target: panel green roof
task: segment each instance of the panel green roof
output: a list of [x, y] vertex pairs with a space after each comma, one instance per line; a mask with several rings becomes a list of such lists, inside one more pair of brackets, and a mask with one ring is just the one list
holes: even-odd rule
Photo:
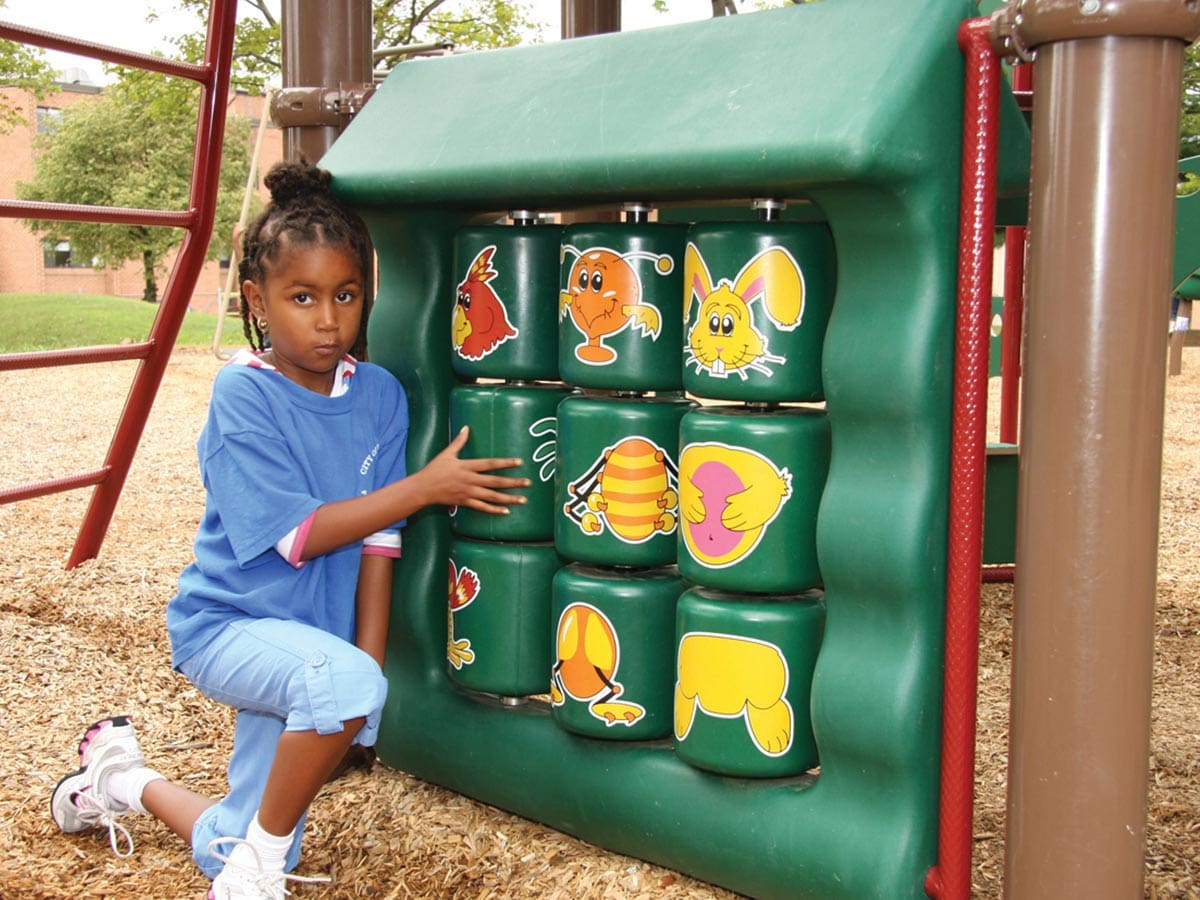
[[[337, 175], [339, 193], [357, 204], [457, 204], [486, 209], [572, 197], [582, 204], [622, 200], [752, 196], [767, 190], [801, 193], [812, 183], [888, 182], [945, 162], [947, 148], [957, 153], [962, 63], [956, 43], [957, 22], [977, 12], [972, 4], [955, 0], [823, 0], [816, 3], [635, 32], [400, 63], [322, 162]], [[1020, 143], [1024, 127], [1006, 129]], [[1020, 119], [1014, 107], [1006, 112], [1008, 122]]]

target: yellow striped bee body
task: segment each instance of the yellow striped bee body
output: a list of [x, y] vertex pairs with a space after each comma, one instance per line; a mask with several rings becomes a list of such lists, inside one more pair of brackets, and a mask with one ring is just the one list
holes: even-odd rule
[[627, 543], [643, 543], [659, 533], [673, 534], [678, 520], [677, 468], [663, 449], [644, 437], [631, 436], [608, 448], [579, 482], [570, 485], [571, 501], [564, 510], [586, 534], [599, 534], [607, 526], [614, 536]]

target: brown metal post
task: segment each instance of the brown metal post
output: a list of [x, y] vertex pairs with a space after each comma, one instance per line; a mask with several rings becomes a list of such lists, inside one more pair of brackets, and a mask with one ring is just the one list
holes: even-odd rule
[[[599, 34], [621, 31], [621, 15], [620, 0], [561, 0], [561, 37], [565, 40]], [[566, 225], [580, 221], [609, 222], [619, 221], [620, 216], [617, 210], [605, 209], [586, 212], [564, 211], [559, 216], [561, 224]]]
[[994, 14], [993, 33], [997, 46], [1023, 54], [1036, 50], [1027, 321], [1021, 424], [1005, 894], [1011, 898], [1129, 898], [1143, 895], [1146, 804], [1166, 338], [1166, 304], [1172, 267], [1175, 164], [1183, 51], [1200, 29], [1198, 4], [1171, 0], [1018, 0]]
[[324, 155], [371, 90], [373, 63], [372, 52], [373, 42], [370, 0], [328, 0], [324, 2], [306, 2], [302, 0], [283, 0], [281, 9], [282, 53], [282, 88], [273, 98], [271, 112], [276, 124], [284, 129], [284, 156], [292, 161], [303, 156], [315, 163]]
[[620, 0], [561, 0], [561, 38], [566, 39], [604, 33], [617, 32], [621, 31], [621, 19]]

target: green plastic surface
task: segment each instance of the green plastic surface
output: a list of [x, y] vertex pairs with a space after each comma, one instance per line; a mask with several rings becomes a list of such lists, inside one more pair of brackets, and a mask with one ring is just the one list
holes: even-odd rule
[[558, 366], [562, 381], [584, 388], [630, 391], [682, 390], [684, 227], [652, 223], [583, 223], [563, 229], [560, 284], [563, 310], [559, 320]]
[[1003, 336], [1002, 332], [1004, 296], [992, 296], [989, 348], [989, 365], [988, 374], [990, 378], [1002, 375], [1002, 358]]
[[[422, 465], [448, 441], [447, 395], [454, 384], [445, 329], [456, 282], [450, 256], [455, 229], [486, 212], [520, 207], [569, 208], [624, 200], [692, 202], [697, 208], [756, 196], [807, 197], [828, 217], [837, 255], [837, 294], [822, 357], [833, 457], [820, 511], [817, 540], [827, 602], [826, 628], [813, 679], [811, 717], [822, 765], [820, 776], [758, 782], [702, 773], [678, 759], [668, 742], [622, 743], [581, 738], [555, 726], [546, 707], [510, 709], [460, 691], [446, 676], [446, 565], [451, 534], [444, 509], [411, 515], [397, 572], [387, 671], [391, 687], [378, 750], [390, 765], [592, 841], [759, 897], [917, 898], [936, 852], [949, 435], [963, 65], [955, 33], [974, 5], [943, 0], [826, 0], [817, 3], [675, 27], [401, 64], [322, 161], [334, 174], [334, 185], [368, 220], [380, 259], [381, 288], [371, 325], [372, 356], [404, 380], [412, 409], [409, 467]], [[1026, 140], [1016, 105], [1006, 100], [1002, 117], [1009, 150]], [[1004, 162], [1003, 187], [1023, 191], [1027, 173]], [[1001, 159], [1028, 159], [1026, 143]]]
[[646, 569], [619, 569], [569, 564], [554, 574], [552, 591], [553, 655], [552, 717], [557, 724], [570, 731], [602, 740], [619, 741], [666, 739], [671, 734], [674, 675], [674, 634], [677, 603], [685, 585], [674, 566]]
[[681, 398], [646, 399], [575, 394], [564, 399], [558, 407], [557, 459], [554, 490], [555, 501], [554, 540], [564, 558], [607, 566], [661, 566], [674, 564], [678, 515], [677, 481], [680, 421], [695, 404]]
[[447, 644], [448, 673], [458, 683], [472, 690], [513, 697], [545, 693], [548, 684], [551, 661], [551, 641], [548, 633], [551, 605], [551, 579], [562, 563], [552, 543], [499, 543], [458, 538], [452, 543], [450, 609], [454, 641]]
[[[1193, 275], [1200, 270], [1200, 256], [1197, 251], [1197, 243], [1200, 239], [1200, 191], [1177, 197], [1176, 206], [1175, 240], [1172, 277], [1173, 291], [1188, 299], [1194, 299], [1200, 292]], [[1200, 157], [1189, 157], [1178, 162], [1178, 171], [1200, 175]]]
[[818, 401], [824, 399], [821, 378], [821, 349], [835, 293], [836, 260], [828, 227], [823, 223], [754, 222], [749, 223], [703, 222], [688, 230], [689, 257], [695, 269], [686, 288], [684, 388], [699, 397], [754, 402]]
[[568, 388], [552, 385], [472, 384], [455, 386], [450, 395], [450, 425], [453, 433], [466, 425], [471, 431], [461, 455], [468, 458], [513, 457], [522, 459], [522, 464], [505, 472], [508, 476], [528, 478], [531, 486], [524, 491], [526, 504], [511, 506], [508, 515], [496, 516], [464, 506], [456, 508], [451, 519], [455, 534], [491, 541], [553, 541], [555, 515], [554, 482], [558, 403], [570, 394]]
[[679, 467], [680, 522], [677, 531], [677, 561], [683, 575], [701, 586], [745, 593], [796, 593], [821, 584], [816, 542], [818, 510], [831, 456], [829, 418], [818, 410], [790, 407], [773, 410], [751, 409], [735, 406], [704, 406], [685, 415], [680, 426]]
[[987, 565], [1011, 564], [1015, 563], [1017, 495], [1019, 466], [1018, 449], [1016, 444], [997, 443], [988, 445], [986, 461], [985, 496], [985, 517], [983, 541], [983, 562]]
[[456, 297], [452, 321], [447, 322], [447, 338], [455, 348], [451, 358], [456, 374], [465, 379], [490, 378], [557, 380], [557, 317], [554, 298], [558, 281], [561, 228], [553, 226], [497, 225], [461, 229], [455, 236], [454, 247], [455, 273], [459, 279], [453, 292]]
[[674, 739], [678, 756], [697, 768], [731, 776], [764, 778], [800, 775], [819, 764], [809, 714], [812, 673], [820, 644], [824, 613], [820, 592], [788, 596], [756, 597], [692, 588], [679, 599], [676, 630], [677, 670]]

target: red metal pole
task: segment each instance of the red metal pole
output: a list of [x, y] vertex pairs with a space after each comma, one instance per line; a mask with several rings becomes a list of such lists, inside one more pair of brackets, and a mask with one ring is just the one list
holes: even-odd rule
[[203, 82], [206, 77], [204, 66], [152, 55], [133, 52], [119, 48], [13, 24], [9, 22], [0, 22], [0, 39], [8, 40], [77, 55], [91, 57], [120, 65]]
[[942, 746], [937, 863], [926, 877], [926, 890], [932, 897], [965, 900], [970, 896], [978, 644], [986, 436], [987, 387], [993, 239], [995, 217], [1000, 65], [990, 43], [989, 19], [971, 19], [960, 26], [959, 43], [966, 57], [959, 238], [959, 253], [949, 509]]
[[225, 124], [225, 104], [228, 95], [237, 0], [214, 0], [210, 6], [206, 51], [202, 67], [207, 75], [202, 83], [189, 205], [196, 219], [186, 234], [148, 338], [151, 353], [140, 363], [103, 467], [110, 473], [96, 488], [66, 567], [71, 568], [97, 555], [125, 481], [203, 264], [214, 224], [219, 171]]
[[995, 565], [985, 566], [982, 571], [982, 581], [985, 583], [1005, 583], [1012, 584], [1015, 580], [1015, 565]]

